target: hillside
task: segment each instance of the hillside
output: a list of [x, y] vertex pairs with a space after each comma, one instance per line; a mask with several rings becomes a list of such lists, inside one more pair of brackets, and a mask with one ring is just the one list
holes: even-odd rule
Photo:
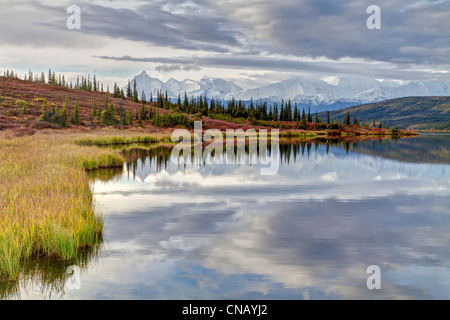
[[[377, 123], [381, 121], [384, 127], [389, 120], [389, 127], [398, 126], [402, 129], [427, 130], [450, 130], [450, 97], [412, 97], [400, 98], [373, 103], [355, 106], [336, 111], [330, 111], [330, 116], [334, 119], [342, 120], [349, 111], [351, 117], [356, 116], [360, 122], [367, 121], [372, 124], [374, 117]], [[319, 114], [322, 119], [326, 119], [326, 111]]]
[[[90, 115], [92, 106], [95, 98], [97, 106], [104, 105], [106, 98], [106, 93], [96, 92], [87, 92], [80, 90], [69, 89], [59, 86], [4, 77], [0, 77], [0, 130], [13, 129], [19, 127], [27, 127], [36, 129], [40, 129], [45, 127], [52, 128], [60, 128], [55, 124], [38, 122], [38, 119], [42, 112], [43, 99], [46, 99], [50, 105], [58, 104], [61, 108], [67, 96], [69, 103], [69, 112], [72, 110], [77, 100], [80, 106], [81, 127], [90, 125]], [[117, 106], [123, 106], [127, 108], [131, 106], [134, 111], [141, 105], [109, 96], [108, 98], [109, 102]], [[24, 114], [23, 110], [24, 102], [27, 110]]]
[[[231, 109], [207, 104], [202, 100], [194, 100], [186, 104], [173, 104], [162, 96], [158, 97], [157, 102], [134, 102], [129, 98], [115, 98], [113, 94], [95, 91], [91, 89], [72, 89], [59, 85], [6, 77], [0, 77], [0, 131], [11, 130], [21, 134], [32, 134], [41, 129], [63, 129], [68, 128], [76, 130], [97, 129], [108, 127], [123, 129], [144, 130], [154, 132], [177, 127], [182, 127], [193, 129], [194, 121], [201, 120], [204, 131], [212, 128], [221, 130], [232, 129], [267, 129], [276, 128], [282, 131], [296, 131], [299, 135], [306, 134], [315, 135], [314, 131], [327, 136], [350, 135], [389, 135], [393, 133], [383, 128], [360, 127], [355, 125], [346, 125], [334, 123], [328, 127], [326, 123], [315, 123], [305, 118], [301, 120], [280, 120], [276, 115], [272, 119], [255, 117], [258, 113], [263, 117], [263, 111], [254, 109], [248, 110], [238, 105], [232, 105]], [[410, 135], [414, 132], [403, 131], [394, 133], [398, 135]]]
[[[88, 92], [81, 90], [70, 89], [56, 85], [42, 83], [0, 76], [0, 131], [9, 130], [32, 134], [34, 131], [42, 129], [64, 129], [57, 124], [39, 121], [40, 115], [41, 117], [44, 98], [48, 103], [50, 107], [58, 104], [60, 111], [67, 98], [69, 106], [68, 109], [68, 118], [74, 109], [75, 104], [78, 100], [81, 121], [79, 125], [74, 125], [68, 122], [68, 128], [82, 130], [93, 127], [97, 128], [108, 127], [96, 121], [92, 121], [91, 112], [95, 100], [96, 104], [99, 109], [105, 106], [106, 99], [108, 99], [108, 105], [114, 105], [115, 109], [123, 107], [126, 110], [131, 109], [134, 116], [142, 108], [142, 102], [136, 103], [128, 99], [114, 98], [113, 94], [108, 94], [104, 92]], [[204, 129], [213, 128], [243, 128], [245, 131], [248, 126], [234, 123], [211, 119], [204, 117], [203, 122]], [[146, 108], [154, 111], [159, 110], [159, 114], [168, 114], [170, 110], [160, 109], [157, 108], [156, 102], [151, 103], [147, 101]], [[142, 127], [148, 131], [159, 131], [160, 129], [150, 125], [148, 121], [143, 121]], [[132, 126], [124, 126], [116, 125], [117, 128], [137, 128], [137, 121], [135, 118]], [[24, 104], [26, 109], [24, 113]]]

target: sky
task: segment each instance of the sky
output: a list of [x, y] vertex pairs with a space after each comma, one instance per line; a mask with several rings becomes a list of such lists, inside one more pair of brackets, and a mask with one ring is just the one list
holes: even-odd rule
[[[323, 0], [86, 0], [0, 0], [0, 70], [12, 69], [22, 77], [30, 69], [34, 72], [47, 72], [49, 67], [57, 73], [64, 73], [67, 79], [74, 79], [77, 74], [95, 74], [104, 84], [123, 83], [144, 70], [151, 76], [165, 81], [171, 78], [182, 80], [186, 78], [196, 80], [205, 76], [229, 80], [244, 88], [252, 88], [298, 76], [302, 76], [334, 82], [341, 76], [361, 76], [373, 79], [450, 81], [450, 0], [402, 0], [353, 0], [345, 1]], [[74, 4], [79, 8], [80, 29], [69, 29], [67, 24], [74, 21], [74, 12], [66, 10]], [[379, 22], [380, 29], [368, 29], [368, 22]], [[379, 6], [379, 16], [367, 9], [373, 5]]]

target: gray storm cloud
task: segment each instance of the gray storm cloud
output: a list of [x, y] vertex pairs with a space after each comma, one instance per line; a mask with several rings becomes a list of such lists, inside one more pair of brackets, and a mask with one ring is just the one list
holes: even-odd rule
[[[126, 61], [140, 59], [144, 62], [158, 63], [158, 71], [197, 70], [204, 67], [259, 69], [278, 71], [360, 74], [365, 71], [369, 77], [411, 79], [439, 77], [438, 71], [448, 72], [450, 61], [450, 21], [448, 17], [450, 6], [449, 1], [385, 1], [377, 3], [381, 10], [381, 30], [369, 30], [365, 24], [370, 15], [366, 11], [373, 1], [292, 0], [274, 1], [213, 0], [167, 1], [72, 1], [81, 8], [82, 28], [77, 32], [69, 32], [65, 26], [67, 17], [66, 9], [68, 3], [43, 0], [30, 2], [22, 0], [11, 2], [0, 0], [0, 29], [9, 31], [0, 33], [1, 46], [47, 47], [66, 48], [96, 48], [123, 39], [166, 48], [188, 50], [187, 56], [161, 61], [157, 52], [151, 52], [149, 58], [139, 58], [130, 48], [129, 59], [119, 59], [113, 52], [106, 57]], [[320, 59], [322, 56], [334, 63], [306, 62], [301, 58]], [[357, 59], [360, 63], [350, 64], [345, 59]]]
[[[349, 57], [388, 61], [414, 60], [421, 62], [449, 63], [450, 21], [448, 17], [450, 3], [446, 1], [392, 1], [388, 3], [380, 3], [382, 23], [382, 30], [367, 30], [366, 20], [369, 16], [365, 11], [372, 1], [352, 1], [338, 2], [329, 0], [311, 1], [286, 0], [282, 1], [204, 1], [153, 1], [136, 3], [134, 8], [103, 6], [101, 2], [78, 1], [83, 17], [83, 33], [147, 42], [156, 45], [187, 49], [226, 52], [232, 48], [257, 49], [298, 56], [324, 56], [334, 59]], [[45, 2], [18, 2], [2, 4], [1, 25], [3, 30], [12, 30], [1, 34], [0, 39], [5, 42], [30, 41], [44, 42], [63, 38], [69, 35], [64, 29], [66, 17], [65, 4], [49, 5]]]

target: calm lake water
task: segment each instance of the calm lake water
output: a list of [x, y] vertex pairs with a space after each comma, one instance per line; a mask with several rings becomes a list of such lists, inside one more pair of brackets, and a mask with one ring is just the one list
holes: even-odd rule
[[[170, 149], [130, 150], [125, 153], [130, 160], [123, 169], [98, 172], [93, 185], [97, 207], [106, 214], [105, 240], [98, 252], [88, 255], [83, 261], [70, 263], [79, 266], [79, 282], [77, 286], [68, 286], [67, 263], [40, 263], [40, 270], [22, 279], [18, 286], [1, 290], [22, 299], [280, 299], [450, 299], [450, 135], [425, 135], [396, 141], [385, 140], [351, 143], [301, 143], [279, 146], [279, 169], [276, 175], [260, 175], [260, 165], [177, 165], [172, 162]], [[366, 283], [370, 275], [366, 269], [373, 264], [380, 267], [381, 289], [368, 290]]]

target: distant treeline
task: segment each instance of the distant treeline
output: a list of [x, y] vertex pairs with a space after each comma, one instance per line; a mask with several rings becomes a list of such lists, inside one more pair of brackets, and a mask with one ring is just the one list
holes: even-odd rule
[[[198, 119], [205, 115], [210, 118], [232, 122], [242, 123], [247, 120], [253, 125], [256, 125], [281, 128], [293, 128], [308, 130], [308, 123], [314, 123], [314, 130], [335, 129], [341, 129], [347, 125], [382, 128], [382, 122], [377, 123], [373, 117], [372, 124], [365, 120], [361, 124], [355, 116], [352, 117], [348, 111], [341, 123], [337, 118], [333, 119], [328, 111], [326, 119], [322, 120], [316, 112], [313, 118], [309, 107], [306, 112], [305, 108], [299, 109], [297, 104], [292, 105], [290, 100], [284, 101], [283, 99], [278, 107], [277, 102], [269, 106], [267, 102], [255, 103], [252, 98], [248, 106], [245, 105], [244, 101], [232, 99], [227, 102], [214, 99], [209, 99], [205, 96], [193, 97], [189, 97], [185, 91], [183, 100], [180, 93], [176, 102], [171, 101], [168, 97], [167, 91], [163, 94], [160, 90], [157, 94], [156, 101], [158, 108], [195, 115]], [[385, 127], [388, 128], [388, 122]]]
[[[70, 89], [81, 90], [89, 92], [105, 92], [104, 89], [103, 83], [102, 83], [96, 79], [96, 75], [90, 76], [89, 74], [87, 77], [83, 76], [77, 76], [76, 82], [66, 81], [65, 75], [60, 73], [56, 76], [55, 72], [49, 69], [47, 75], [43, 72], [39, 73], [34, 73], [30, 70], [24, 75], [23, 80], [28, 81], [47, 84], [56, 85]], [[3, 76], [13, 78], [19, 79], [18, 74], [11, 70], [7, 70], [3, 72]], [[106, 92], [110, 91], [108, 85]]]
[[[333, 119], [328, 110], [326, 119], [321, 119], [316, 112], [313, 118], [309, 108], [300, 110], [297, 103], [293, 104], [289, 100], [271, 104], [264, 102], [254, 102], [252, 98], [249, 103], [239, 100], [232, 99], [226, 102], [216, 99], [209, 99], [205, 96], [189, 97], [185, 91], [183, 98], [180, 93], [177, 99], [170, 99], [167, 92], [157, 91], [155, 98], [151, 92], [150, 97], [146, 97], [145, 92], [138, 94], [136, 80], [129, 80], [125, 90], [115, 83], [111, 94], [109, 86], [104, 90], [104, 84], [97, 80], [96, 75], [90, 76], [77, 76], [76, 82], [67, 82], [63, 73], [56, 76], [55, 72], [49, 69], [47, 75], [43, 72], [39, 74], [34, 74], [30, 71], [24, 76], [25, 80], [61, 86], [69, 89], [82, 90], [87, 92], [105, 92], [121, 99], [136, 102], [142, 102], [142, 107], [133, 114], [133, 110], [121, 107], [117, 109], [106, 99], [104, 108], [98, 108], [94, 100], [91, 115], [91, 122], [107, 125], [122, 125], [131, 126], [135, 120], [137, 125], [142, 126], [146, 121], [150, 124], [162, 127], [169, 126], [175, 123], [189, 126], [193, 125], [181, 114], [192, 114], [198, 119], [204, 116], [214, 119], [240, 123], [248, 121], [253, 125], [281, 128], [311, 129], [307, 123], [314, 123], [314, 130], [333, 129], [341, 129], [348, 125], [382, 128], [383, 124], [372, 119], [372, 123], [366, 120], [360, 123], [356, 116], [351, 117], [348, 111], [341, 123], [337, 118]], [[45, 121], [57, 123], [66, 126], [68, 122], [63, 120], [64, 116], [59, 116], [59, 112], [63, 112], [64, 108], [56, 112], [53, 107], [46, 106], [41, 117]], [[147, 102], [156, 103], [157, 108], [172, 111], [173, 115], [163, 115], [146, 106]], [[17, 74], [10, 70], [6, 70], [3, 76], [18, 78]], [[75, 115], [71, 123], [80, 124], [79, 116]], [[77, 105], [73, 111], [79, 115]], [[68, 105], [64, 105], [67, 113]]]

